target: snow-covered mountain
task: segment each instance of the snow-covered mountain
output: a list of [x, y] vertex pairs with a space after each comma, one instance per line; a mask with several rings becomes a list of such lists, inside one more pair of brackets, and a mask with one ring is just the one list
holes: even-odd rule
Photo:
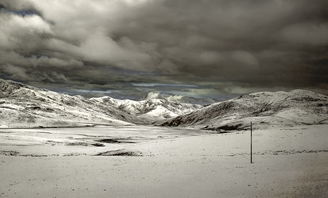
[[207, 105], [212, 104], [219, 101], [209, 98], [197, 98], [189, 96], [176, 95], [168, 94], [157, 92], [149, 92], [146, 97], [145, 99], [165, 99], [170, 102], [183, 103], [195, 104], [202, 105]]
[[217, 103], [204, 107], [202, 105], [186, 103], [185, 97], [177, 96], [166, 96], [156, 93], [149, 93], [145, 99], [139, 101], [115, 99], [107, 96], [98, 98], [85, 98], [81, 96], [72, 96], [30, 86], [15, 82], [0, 79], [0, 127], [33, 127], [80, 126], [84, 126], [88, 124], [108, 124], [112, 125], [143, 124], [157, 123], [161, 122], [163, 126], [176, 126], [193, 127], [206, 129], [223, 131], [236, 129], [238, 130], [248, 128], [251, 120], [257, 128], [272, 126], [292, 126], [298, 124], [313, 124], [328, 123], [328, 96], [304, 90], [296, 90], [288, 92], [261, 92], [241, 96], [237, 98]]
[[106, 96], [98, 98], [89, 99], [97, 104], [106, 104], [110, 106], [113, 106], [131, 115], [135, 116], [140, 119], [144, 120], [148, 120], [152, 122], [166, 119], [175, 117], [179, 115], [186, 114], [196, 110], [202, 107], [201, 105], [197, 104], [193, 104], [182, 102], [183, 96], [170, 96], [164, 97], [158, 93], [150, 92], [144, 100], [138, 101], [131, 100], [127, 99], [123, 100], [116, 99]]
[[141, 101], [123, 100], [119, 100], [108, 97], [94, 98], [89, 99], [81, 96], [72, 96], [30, 86], [21, 83], [0, 79], [0, 127], [10, 128], [19, 127], [38, 127], [75, 126], [84, 126], [87, 124], [108, 124], [115, 125], [138, 124], [148, 124], [156, 120], [175, 117], [175, 116], [188, 113], [202, 106], [196, 105], [176, 102], [163, 98], [149, 98]]
[[249, 128], [250, 122], [254, 122], [255, 128], [261, 128], [283, 126], [306, 125], [315, 124], [328, 123], [328, 96], [305, 90], [294, 90], [289, 92], [262, 92], [245, 95], [227, 101], [215, 103], [211, 105], [195, 111], [191, 113], [174, 118], [167, 121], [162, 124], [164, 126], [176, 126], [193, 127], [219, 131], [240, 130]]
[[60, 94], [55, 92], [26, 85], [17, 82], [2, 80], [0, 78], [0, 127], [34, 127], [41, 126], [45, 127], [64, 126], [78, 126], [90, 123], [124, 124], [128, 124], [132, 122], [139, 122], [136, 118], [114, 107], [103, 104], [98, 104], [96, 105], [89, 100], [80, 96], [72, 96], [64, 94]]

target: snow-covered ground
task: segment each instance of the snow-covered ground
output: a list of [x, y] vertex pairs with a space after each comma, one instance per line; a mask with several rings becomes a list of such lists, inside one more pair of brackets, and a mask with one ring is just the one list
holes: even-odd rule
[[328, 193], [328, 125], [308, 125], [310, 126], [285, 127], [255, 130], [253, 134], [254, 146], [254, 164], [249, 164], [249, 131], [236, 131], [231, 133], [219, 134], [213, 132], [190, 129], [139, 126], [119, 127], [104, 127], [45, 129], [0, 129], [0, 177], [0, 197], [134, 197], [265, 197], [303, 197], [324, 198]]

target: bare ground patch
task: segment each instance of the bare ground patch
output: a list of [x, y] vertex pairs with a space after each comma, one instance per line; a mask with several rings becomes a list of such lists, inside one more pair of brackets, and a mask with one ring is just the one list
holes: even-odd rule
[[137, 143], [133, 141], [130, 140], [132, 139], [126, 138], [106, 138], [104, 139], [95, 140], [95, 141], [103, 143], [116, 144], [131, 143]]
[[123, 149], [118, 149], [120, 150], [116, 150], [101, 152], [95, 155], [96, 156], [143, 156], [141, 152], [137, 151], [130, 151]]

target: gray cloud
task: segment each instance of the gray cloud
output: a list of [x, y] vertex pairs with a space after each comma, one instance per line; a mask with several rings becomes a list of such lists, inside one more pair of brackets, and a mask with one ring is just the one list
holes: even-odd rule
[[291, 42], [299, 44], [309, 45], [320, 46], [327, 46], [328, 42], [328, 22], [324, 23], [309, 23], [295, 24], [288, 27], [282, 30], [282, 34], [285, 39], [287, 42]]
[[34, 4], [27, 0], [2, 0], [0, 4], [1, 6], [2, 7], [3, 7], [10, 10], [14, 10], [29, 9], [34, 9]]
[[0, 71], [2, 77], [29, 82], [54, 84], [61, 83], [71, 86], [108, 88], [115, 84], [125, 86], [129, 83], [182, 83], [207, 84], [210, 88], [225, 92], [221, 87], [223, 83], [232, 88], [224, 90], [248, 90], [271, 87], [312, 87], [327, 88], [328, 64], [328, 3], [324, 0], [313, 2], [305, 0], [292, 1], [288, 0], [140, 0], [74, 0], [68, 1], [35, 0], [13, 1], [5, 0], [0, 3]]

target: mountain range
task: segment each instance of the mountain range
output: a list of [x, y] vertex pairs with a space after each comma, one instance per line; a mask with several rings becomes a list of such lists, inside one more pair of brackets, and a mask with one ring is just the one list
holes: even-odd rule
[[[198, 101], [194, 98], [179, 96], [163, 95], [159, 93], [151, 92], [144, 100], [136, 101], [127, 99], [123, 100], [112, 98], [108, 96], [93, 98], [88, 98], [77, 95], [73, 96], [35, 87], [12, 81], [0, 79], [0, 128], [61, 127], [93, 126], [98, 124], [107, 125], [143, 125], [154, 124], [163, 126], [178, 127], [189, 127], [201, 129], [214, 130], [222, 132], [233, 130], [243, 130], [249, 128], [250, 122], [253, 122], [255, 128], [317, 124], [328, 123], [328, 96], [310, 91], [304, 90], [293, 90], [289, 92], [260, 92], [243, 95], [236, 98], [220, 102], [216, 102], [211, 99], [202, 99]], [[210, 102], [215, 102], [210, 105], [202, 105]]]
[[156, 120], [160, 120], [177, 116], [186, 113], [188, 113], [201, 107], [201, 105], [193, 104], [189, 104], [170, 99], [170, 97], [166, 98], [155, 94], [150, 94], [148, 98], [140, 101], [124, 100], [115, 99], [107, 96], [98, 98], [86, 98], [78, 95], [73, 96], [35, 87], [12, 81], [0, 79], [0, 127], [8, 128], [23, 127], [50, 127], [73, 126], [84, 126], [98, 124], [119, 125], [142, 124], [148, 124]]

